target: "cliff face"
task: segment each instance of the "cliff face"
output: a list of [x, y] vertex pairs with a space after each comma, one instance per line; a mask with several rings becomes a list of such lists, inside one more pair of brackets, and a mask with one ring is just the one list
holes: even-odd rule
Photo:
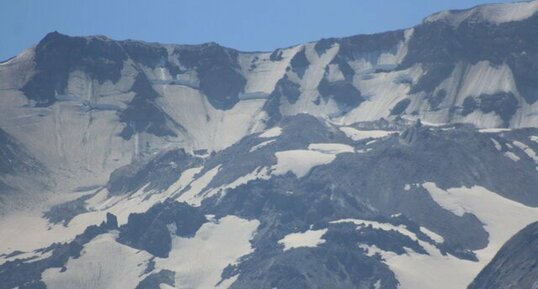
[[[212, 43], [190, 46], [111, 40], [105, 37], [71, 37], [54, 32], [49, 34], [33, 48], [0, 65], [1, 110], [0, 127], [24, 143], [46, 163], [64, 167], [76, 175], [83, 172], [92, 176], [85, 186], [103, 182], [111, 170], [170, 145], [183, 147], [188, 151], [204, 149], [210, 151], [221, 150], [251, 133], [257, 132], [278, 122], [282, 117], [305, 113], [344, 124], [384, 119], [389, 121], [422, 119], [426, 123], [468, 123], [481, 128], [537, 126], [538, 122], [538, 63], [538, 38], [533, 32], [538, 24], [538, 15], [517, 15], [510, 19], [486, 16], [492, 13], [481, 6], [467, 11], [446, 12], [429, 17], [421, 24], [411, 29], [377, 34], [328, 39], [264, 53], [241, 52]], [[511, 7], [504, 5], [493, 5], [498, 13]], [[534, 1], [527, 9], [534, 9]]]

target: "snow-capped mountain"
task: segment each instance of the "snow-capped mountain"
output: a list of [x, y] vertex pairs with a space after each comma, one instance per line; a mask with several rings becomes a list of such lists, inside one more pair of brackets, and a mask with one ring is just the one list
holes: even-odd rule
[[[0, 288], [144, 288], [378, 288], [427, 289], [500, 288], [525, 275], [518, 288], [531, 288], [538, 276], [518, 259], [528, 228], [503, 247], [513, 235], [538, 219], [538, 36], [538, 1], [478, 6], [467, 10], [439, 12], [413, 28], [377, 34], [327, 39], [268, 52], [242, 52], [213, 43], [198, 45], [167, 45], [128, 40], [119, 42], [102, 36], [74, 37], [50, 32], [35, 46], [0, 65]], [[499, 267], [510, 261], [514, 269]]]

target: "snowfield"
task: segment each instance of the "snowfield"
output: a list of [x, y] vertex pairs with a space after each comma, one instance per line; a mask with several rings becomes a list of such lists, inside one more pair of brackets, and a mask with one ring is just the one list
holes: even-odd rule
[[[331, 223], [354, 223], [358, 228], [371, 226], [372, 228], [387, 231], [396, 231], [416, 241], [427, 251], [428, 255], [419, 254], [408, 248], [406, 254], [400, 255], [392, 252], [384, 251], [375, 246], [364, 244], [358, 244], [359, 247], [365, 249], [371, 257], [378, 253], [391, 270], [395, 272], [401, 289], [427, 289], [431, 288], [448, 289], [457, 289], [466, 288], [483, 267], [487, 265], [505, 242], [516, 233], [529, 224], [538, 220], [538, 208], [529, 207], [508, 199], [480, 187], [450, 189], [446, 191], [440, 189], [433, 183], [424, 183], [422, 185], [439, 205], [458, 216], [468, 213], [477, 216], [484, 224], [485, 229], [490, 234], [488, 246], [475, 252], [480, 261], [476, 262], [460, 259], [449, 254], [444, 256], [434, 245], [420, 240], [416, 235], [403, 226], [395, 226], [391, 224], [355, 219], [346, 219], [334, 221]], [[423, 227], [419, 227], [421, 231], [438, 243], [444, 243], [443, 237]]]
[[304, 232], [298, 233], [294, 233], [287, 235], [282, 239], [277, 242], [285, 247], [282, 249], [285, 251], [296, 248], [309, 247], [316, 247], [324, 243], [323, 235], [327, 232], [327, 229], [323, 229], [319, 230], [308, 230]]
[[341, 127], [340, 130], [345, 133], [348, 137], [355, 141], [358, 141], [370, 139], [377, 139], [385, 137], [395, 133], [394, 131], [374, 130], [359, 130], [352, 127]]
[[[259, 223], [257, 220], [246, 220], [233, 216], [228, 216], [215, 221], [204, 224], [198, 231], [193, 238], [188, 238], [174, 237], [171, 252], [169, 258], [156, 258], [156, 268], [167, 269], [176, 272], [176, 289], [196, 289], [215, 288], [224, 289], [231, 285], [232, 280], [221, 280], [222, 271], [229, 265], [235, 265], [241, 257], [254, 251], [249, 242], [255, 233]], [[221, 281], [223, 281], [218, 287], [217, 284]]]
[[309, 173], [311, 169], [317, 166], [328, 164], [332, 162], [336, 156], [332, 154], [328, 154], [316, 151], [306, 150], [292, 150], [288, 151], [284, 151], [276, 152], [277, 164], [273, 168], [273, 175], [283, 175], [291, 171], [298, 178], [303, 177]]
[[84, 247], [80, 258], [71, 258], [68, 262], [64, 273], [61, 269], [55, 268], [46, 270], [43, 274], [43, 280], [48, 288], [67, 289], [77, 288], [84, 289], [92, 289], [96, 288], [111, 289], [121, 288], [130, 289], [135, 289], [138, 284], [141, 280], [151, 255], [143, 251], [140, 251], [115, 242], [116, 234], [106, 234], [97, 237]]

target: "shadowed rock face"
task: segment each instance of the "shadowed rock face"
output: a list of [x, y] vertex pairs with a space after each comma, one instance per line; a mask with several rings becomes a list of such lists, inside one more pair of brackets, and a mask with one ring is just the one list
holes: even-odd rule
[[[333, 40], [341, 46], [340, 53], [341, 57], [348, 59], [360, 59], [365, 54], [383, 51], [389, 51], [395, 48], [395, 47], [400, 41], [404, 40], [404, 33], [402, 29], [397, 31], [394, 31], [374, 34], [370, 35], [359, 35]], [[329, 40], [321, 40], [326, 42]]]
[[246, 82], [244, 78], [238, 71], [238, 61], [237, 63], [238, 52], [225, 48], [213, 43], [186, 48], [180, 48], [174, 51], [174, 54], [182, 65], [189, 69], [193, 69], [197, 72], [200, 83], [200, 90], [208, 96], [208, 100], [215, 108], [225, 110], [232, 108], [239, 100], [239, 93], [243, 91], [244, 86]]
[[[198, 210], [183, 203], [174, 202], [170, 201], [156, 205], [146, 212], [139, 214], [130, 214], [128, 223], [120, 228], [119, 242], [135, 248], [144, 250], [156, 256], [166, 258], [171, 250], [172, 242], [171, 234], [183, 237], [192, 237], [200, 227], [207, 221], [204, 215]], [[170, 226], [176, 229], [174, 232]]]
[[124, 63], [129, 58], [138, 64], [153, 68], [164, 67], [168, 69], [173, 76], [180, 74], [185, 71], [172, 62], [170, 58], [175, 58], [184, 68], [196, 70], [200, 79], [200, 90], [208, 96], [210, 102], [218, 109], [228, 109], [234, 106], [239, 100], [238, 96], [245, 84], [245, 79], [238, 71], [237, 52], [220, 46], [216, 44], [210, 44], [198, 46], [177, 46], [170, 55], [164, 46], [157, 44], [152, 44], [133, 41], [114, 41], [104, 37], [72, 37], [55, 32], [49, 34], [36, 46], [35, 55], [36, 74], [26, 84], [22, 90], [28, 98], [35, 101], [37, 106], [48, 106], [56, 102], [56, 95], [64, 93], [66, 87], [69, 74], [77, 69], [88, 73], [90, 77], [102, 83], [108, 80], [114, 83], [120, 79]]
[[357, 107], [364, 100], [361, 95], [360, 91], [354, 87], [351, 83], [343, 81], [330, 83], [322, 79], [318, 89], [322, 97], [326, 99], [330, 97], [334, 99], [341, 107], [343, 112], [346, 112], [353, 108]]
[[[262, 93], [267, 99], [264, 110], [268, 115], [267, 123], [271, 124], [281, 118], [283, 99], [293, 106], [306, 93], [304, 85], [312, 80], [304, 79], [306, 70], [318, 64], [310, 49], [321, 58], [331, 49], [336, 48], [324, 69], [326, 74], [314, 86], [319, 94], [309, 101], [318, 106], [325, 106], [331, 99], [337, 105], [338, 111], [329, 112], [327, 117], [345, 115], [367, 103], [377, 94], [385, 94], [385, 91], [370, 92], [371, 88], [359, 81], [419, 68], [423, 70], [420, 76], [402, 75], [400, 81], [410, 87], [401, 93], [409, 97], [394, 103], [388, 111], [379, 112], [381, 117], [396, 118], [402, 115], [440, 113], [444, 122], [473, 122], [464, 118], [476, 112], [498, 116], [501, 121], [494, 125], [509, 127], [520, 109], [535, 102], [538, 98], [537, 58], [538, 41], [533, 32], [538, 24], [538, 15], [524, 20], [493, 25], [484, 21], [464, 21], [457, 26], [441, 21], [425, 22], [411, 29], [367, 35], [325, 39], [298, 47], [275, 50], [265, 61], [272, 64], [263, 69], [273, 71], [275, 75], [283, 75], [269, 91]], [[169, 84], [189, 86], [207, 97], [207, 101], [217, 110], [230, 110], [241, 101], [240, 97], [248, 87], [248, 80], [260, 71], [253, 69], [260, 63], [252, 64], [248, 70], [242, 60], [252, 54], [258, 62], [263, 53], [244, 53], [212, 43], [191, 46], [181, 45], [165, 45], [132, 41], [115, 41], [102, 37], [70, 37], [55, 32], [47, 35], [35, 48], [35, 74], [29, 75], [21, 90], [37, 106], [49, 106], [58, 101], [57, 96], [65, 93], [70, 72], [80, 70], [99, 83], [110, 81], [113, 85], [126, 76], [121, 74], [128, 68], [137, 70], [131, 90], [135, 95], [125, 110], [119, 111], [119, 120], [127, 125], [121, 136], [128, 140], [134, 133], [145, 132], [161, 137], [175, 137], [182, 124], [175, 124], [156, 101], [160, 93], [151, 88], [155, 81], [148, 76], [148, 69], [163, 69], [169, 77]], [[442, 84], [460, 69], [464, 70], [479, 63], [485, 63], [492, 69], [508, 67], [508, 75], [513, 76], [515, 86], [505, 91], [480, 91], [464, 96], [464, 104], [455, 101], [467, 74], [446, 87]], [[328, 64], [343, 75], [337, 80], [328, 78]], [[284, 56], [291, 48], [296, 50], [292, 55]], [[387, 78], [387, 86], [393, 84], [394, 80]], [[276, 65], [285, 60], [288, 65]]]
[[144, 43], [130, 40], [118, 42], [125, 51], [128, 56], [136, 62], [152, 68], [161, 67], [166, 67], [177, 74], [179, 68], [171, 63], [168, 58], [168, 52], [166, 48], [162, 45], [154, 43]]
[[477, 277], [468, 288], [473, 289], [535, 289], [538, 285], [538, 223], [533, 223], [521, 231], [509, 240], [502, 248], [495, 257]]
[[25, 85], [22, 90], [28, 98], [35, 101], [37, 106], [49, 106], [56, 102], [56, 94], [63, 94], [66, 88], [69, 74], [76, 70], [81, 70], [86, 72], [94, 79], [102, 83], [108, 80], [114, 82], [120, 80], [120, 74], [127, 56], [122, 48], [117, 42], [101, 37], [86, 38], [80, 37], [71, 37], [55, 32], [49, 34], [36, 46], [35, 53], [36, 74]]
[[508, 64], [512, 70], [518, 90], [528, 103], [534, 103], [538, 98], [538, 89], [537, 82], [538, 73], [536, 60], [538, 51], [538, 39], [534, 32], [538, 27], [538, 14], [527, 19], [495, 25], [479, 21], [465, 21], [456, 27], [441, 21], [432, 22], [417, 26], [409, 43], [409, 51], [401, 67], [409, 67], [417, 63], [422, 63], [430, 75], [420, 80], [418, 84], [413, 87], [413, 91], [422, 91], [431, 94], [436, 86], [450, 75], [455, 64], [461, 62], [473, 64], [485, 60], [489, 61], [494, 65]]
[[516, 112], [518, 104], [516, 99], [513, 94], [509, 93], [498, 93], [496, 94], [492, 94], [490, 95], [486, 94], [478, 96], [477, 98], [469, 97], [464, 100], [463, 107], [462, 115], [466, 116], [470, 113], [478, 109], [485, 113], [495, 112], [502, 118], [506, 125], [512, 117]]
[[290, 66], [293, 71], [297, 73], [300, 78], [303, 78], [305, 72], [309, 65], [310, 64], [308, 59], [306, 58], [305, 49], [303, 48], [291, 59]]

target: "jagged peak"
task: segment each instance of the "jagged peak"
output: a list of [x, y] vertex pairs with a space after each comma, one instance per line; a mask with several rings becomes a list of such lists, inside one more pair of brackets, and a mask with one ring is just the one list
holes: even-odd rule
[[436, 13], [424, 19], [423, 23], [444, 22], [457, 28], [462, 22], [483, 22], [497, 25], [505, 23], [524, 20], [530, 18], [538, 12], [538, 0], [529, 1], [506, 3], [500, 3], [480, 5], [472, 8], [460, 10], [447, 10]]
[[56, 31], [54, 31], [46, 34], [39, 42], [40, 43], [45, 43], [53, 41], [57, 41], [71, 39], [84, 39], [88, 41], [90, 40], [109, 41], [113, 41], [112, 39], [104, 35], [99, 35], [77, 36], [73, 36]]
[[[485, 4], [466, 9], [454, 10], [447, 10], [435, 13], [427, 17], [423, 20], [423, 24], [438, 22], [444, 22], [457, 28], [461, 23], [468, 21], [477, 22], [484, 22], [494, 24], [500, 24], [509, 22], [525, 20], [534, 15], [538, 12], [538, 0], [505, 3]], [[234, 51], [242, 53], [252, 53], [273, 52], [271, 51], [243, 51], [233, 48], [224, 46], [215, 42], [209, 42], [197, 44], [177, 44], [153, 42], [132, 39], [116, 40], [103, 35], [72, 36], [56, 31], [47, 34], [39, 43], [62, 39], [72, 39], [74, 38], [90, 40], [111, 41], [120, 44], [134, 44], [154, 47], [158, 46], [163, 47], [189, 49], [204, 49], [218, 47], [225, 50]], [[343, 37], [330, 37], [308, 42], [314, 44], [326, 42], [357, 41], [362, 42], [363, 38], [375, 35], [380, 36], [394, 34], [401, 34], [405, 29], [388, 31], [371, 34], [359, 34]], [[278, 50], [289, 49], [298, 45], [293, 45], [283, 48], [277, 48], [272, 51]]]
[[73, 36], [56, 31], [48, 32], [38, 43], [37, 46], [41, 46], [48, 43], [57, 43], [62, 41], [77, 40], [86, 40], [87, 43], [94, 41], [110, 42], [115, 43], [120, 46], [129, 45], [144, 46], [154, 48], [159, 48], [182, 49], [201, 49], [216, 48], [230, 51], [243, 52], [233, 48], [227, 47], [215, 42], [209, 42], [197, 44], [180, 44], [164, 43], [131, 39], [117, 40], [104, 35]]

